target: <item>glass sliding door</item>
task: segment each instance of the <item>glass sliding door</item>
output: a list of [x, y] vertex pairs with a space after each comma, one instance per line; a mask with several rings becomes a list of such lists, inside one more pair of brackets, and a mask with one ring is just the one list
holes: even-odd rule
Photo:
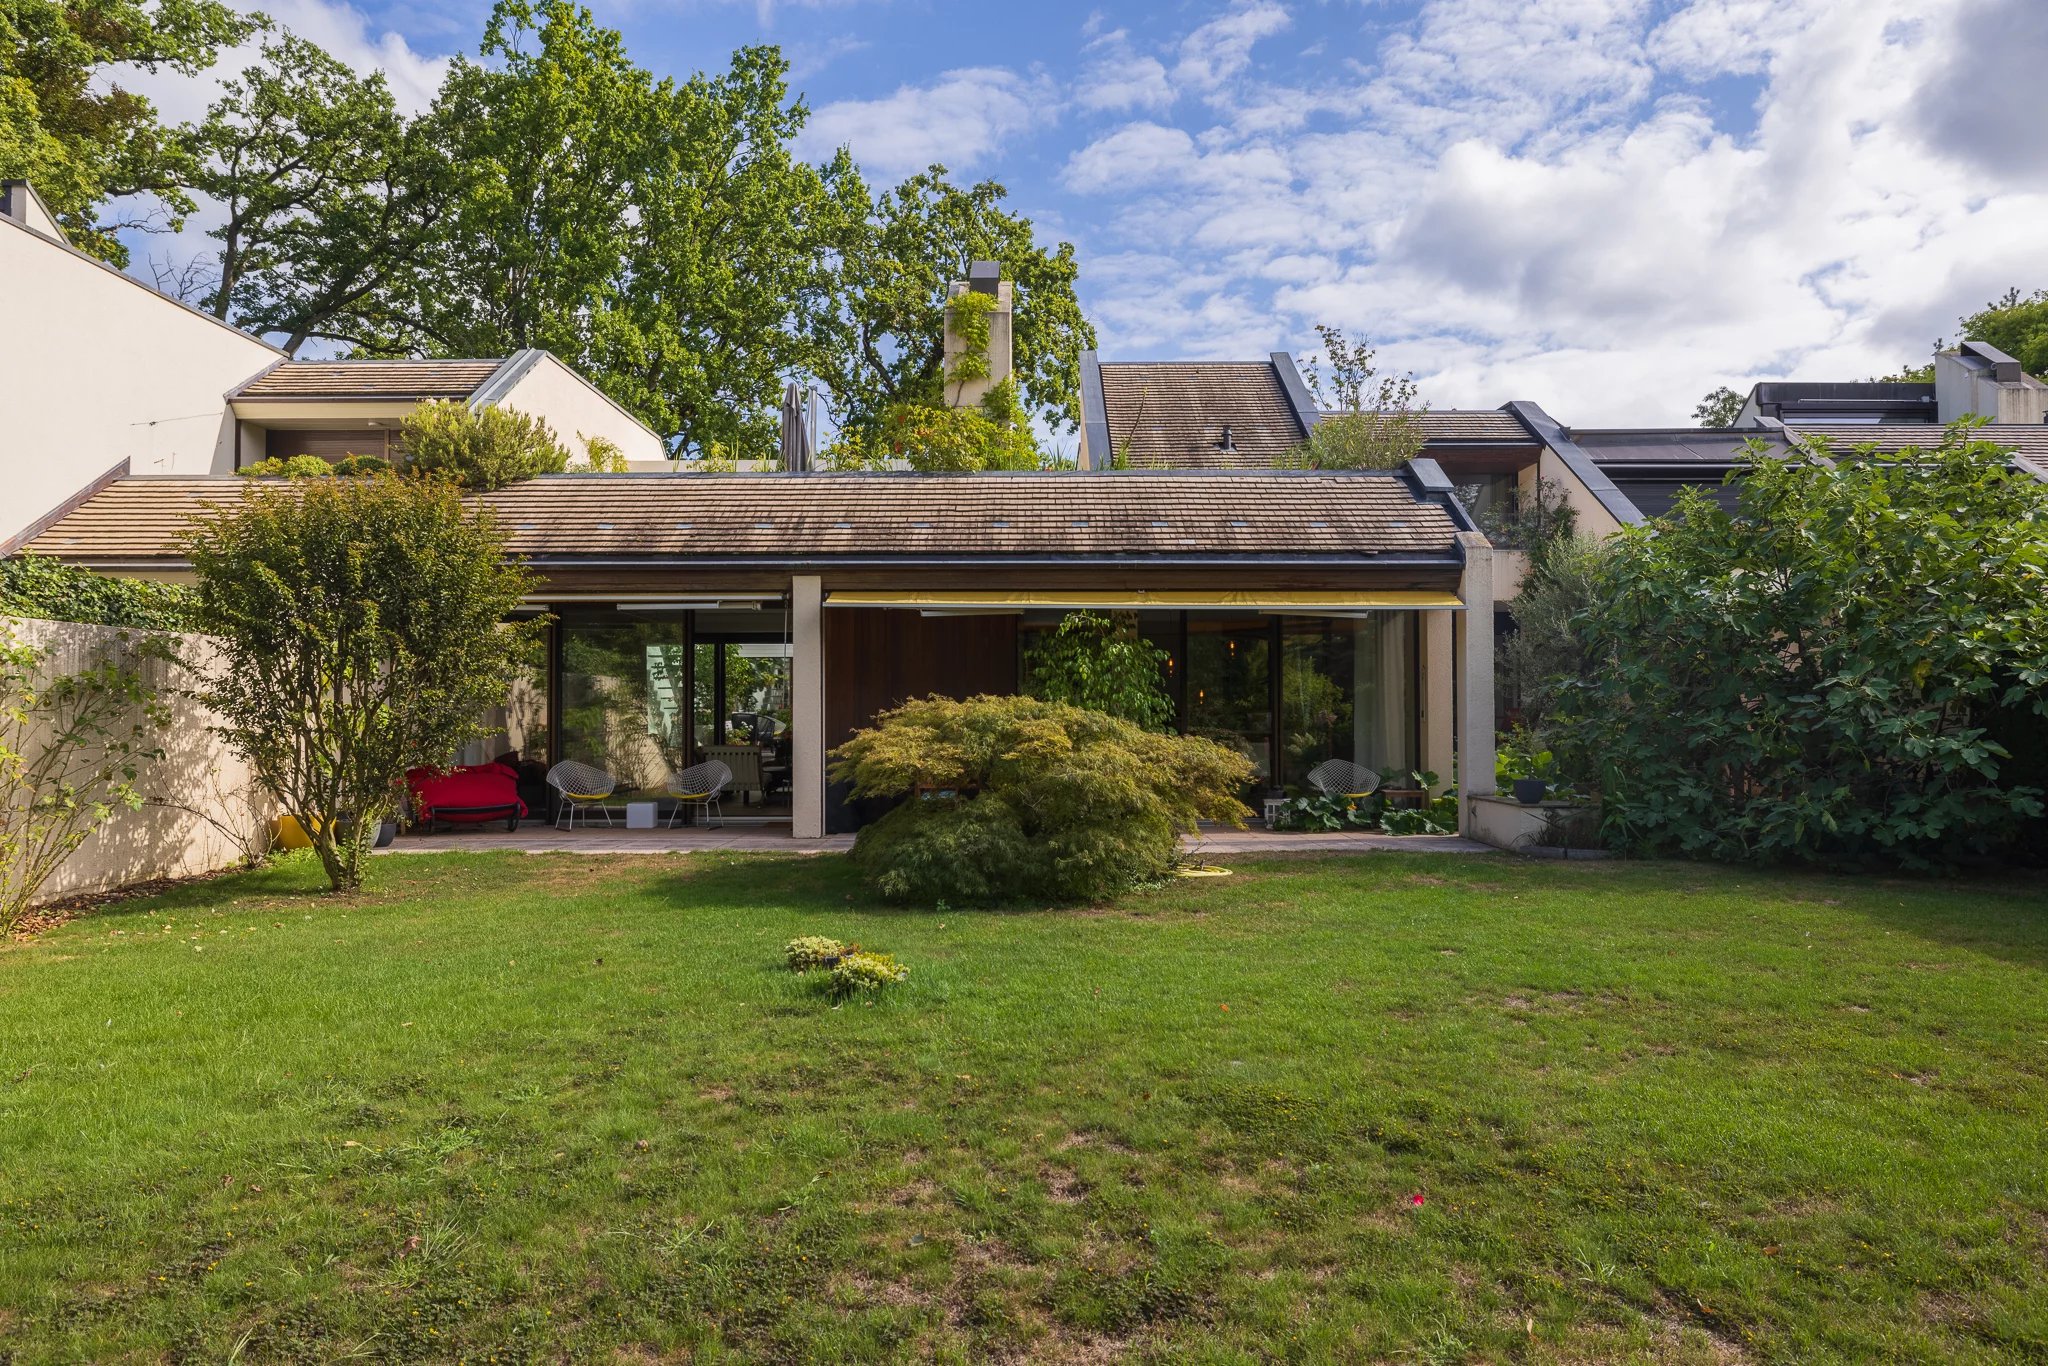
[[1379, 613], [1358, 618], [1288, 617], [1279, 620], [1281, 667], [1279, 712], [1284, 784], [1300, 787], [1313, 766], [1332, 758], [1347, 760], [1375, 770], [1393, 768], [1405, 775], [1416, 763], [1414, 616], [1409, 613]]
[[1254, 763], [1254, 789], [1263, 789], [1273, 782], [1271, 661], [1271, 619], [1263, 617], [1223, 618], [1189, 614], [1186, 625], [1185, 732], [1213, 740], [1246, 756]]
[[561, 758], [598, 766], [617, 779], [617, 800], [660, 798], [668, 772], [688, 765], [690, 709], [686, 685], [689, 670], [685, 622], [683, 616], [607, 614], [602, 618], [565, 616], [562, 622], [560, 725]]

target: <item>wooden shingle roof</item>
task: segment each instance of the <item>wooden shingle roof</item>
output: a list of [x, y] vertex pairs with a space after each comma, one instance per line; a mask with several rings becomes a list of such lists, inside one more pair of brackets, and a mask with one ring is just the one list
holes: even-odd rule
[[[1885, 453], [1935, 446], [1943, 439], [1945, 428], [1932, 424], [1884, 423], [1876, 424], [1846, 424], [1800, 423], [1788, 425], [1788, 430], [1803, 438], [1823, 438], [1832, 451], [1843, 454], [1870, 447]], [[2003, 446], [2013, 452], [2012, 465], [2048, 483], [2048, 425], [1991, 423], [1977, 428], [1973, 438]]]
[[[1110, 451], [1125, 456], [1129, 468], [1225, 469], [1269, 467], [1304, 439], [1305, 433], [1276, 368], [1270, 361], [1250, 362], [1105, 362], [1099, 367]], [[1218, 444], [1227, 425], [1234, 450], [1224, 451]]]
[[370, 399], [467, 399], [503, 366], [502, 359], [401, 360], [285, 361], [255, 377], [231, 394], [234, 399], [310, 399], [333, 400]]
[[1446, 442], [1495, 444], [1505, 446], [1539, 447], [1542, 443], [1510, 413], [1497, 409], [1471, 410], [1428, 410], [1418, 416], [1426, 444]]
[[[1367, 559], [1378, 555], [1456, 558], [1455, 526], [1444, 506], [1419, 498], [1404, 478], [1389, 473], [1135, 472], [950, 475], [569, 475], [545, 477], [480, 497], [495, 510], [515, 555], [552, 561], [698, 558], [778, 561], [928, 557], [1001, 561], [1006, 557], [1100, 559]], [[190, 518], [204, 507], [245, 496], [290, 495], [290, 482], [155, 476], [116, 481], [36, 537], [28, 552], [90, 564], [180, 560], [178, 541]]]

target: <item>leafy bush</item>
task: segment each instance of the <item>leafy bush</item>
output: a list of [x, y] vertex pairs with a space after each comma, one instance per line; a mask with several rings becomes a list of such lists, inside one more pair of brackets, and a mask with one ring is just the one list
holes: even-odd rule
[[403, 420], [402, 431], [410, 473], [444, 477], [469, 490], [490, 491], [546, 473], [558, 473], [566, 469], [569, 455], [544, 420], [496, 405], [475, 410], [460, 402], [439, 401], [420, 404]]
[[624, 473], [629, 471], [628, 460], [622, 448], [607, 438], [594, 436], [585, 439], [585, 463], [578, 468], [583, 472], [598, 473]]
[[242, 467], [237, 472], [242, 478], [278, 478], [297, 479], [335, 476], [339, 471], [336, 464], [318, 456], [303, 454], [289, 457], [269, 457]]
[[1043, 463], [1012, 383], [1007, 381], [992, 388], [977, 406], [957, 408], [913, 402], [896, 403], [887, 409], [873, 438], [845, 435], [820, 455], [823, 467], [846, 470], [887, 468], [899, 460], [918, 473], [957, 473], [996, 470], [1033, 470]]
[[392, 473], [394, 469], [392, 463], [383, 457], [364, 454], [349, 454], [335, 464], [332, 471], [335, 475], [355, 477]]
[[871, 995], [908, 980], [910, 970], [891, 955], [857, 951], [838, 959], [830, 971], [829, 982], [833, 995], [843, 997], [862, 994]]
[[1381, 815], [1380, 828], [1385, 833], [1395, 835], [1431, 834], [1435, 835], [1456, 834], [1459, 829], [1459, 802], [1455, 793], [1448, 791], [1432, 799], [1426, 806], [1419, 808], [1389, 808]]
[[219, 657], [197, 695], [222, 718], [217, 730], [307, 832], [335, 890], [359, 886], [376, 825], [391, 814], [408, 768], [445, 764], [463, 743], [484, 734], [486, 709], [500, 703], [540, 623], [506, 621], [533, 580], [504, 557], [504, 539], [486, 513], [474, 512], [447, 484], [385, 478], [312, 480], [292, 497], [256, 488], [196, 519], [184, 543], [199, 581], [197, 624], [219, 641]]
[[1625, 531], [1603, 566], [1598, 590], [1572, 624], [1592, 670], [1568, 689], [1559, 740], [1597, 772], [1611, 836], [1638, 850], [1736, 860], [1865, 861], [1931, 868], [2009, 844], [2022, 821], [2042, 812], [2042, 793], [1985, 726], [1994, 712], [2048, 716], [2048, 487], [2009, 469], [2007, 453], [1958, 424], [1934, 447], [1891, 457], [1867, 449], [1834, 461], [1782, 459], [1757, 451], [1731, 514], [1698, 490], [1686, 493], [1660, 527]]
[[831, 967], [849, 953], [858, 949], [858, 945], [849, 945], [835, 939], [819, 936], [802, 936], [787, 942], [784, 952], [787, 964], [792, 971], [803, 972], [823, 967]]
[[42, 556], [25, 555], [0, 560], [0, 615], [171, 631], [190, 630], [196, 599], [192, 589], [179, 585], [101, 575]]
[[1295, 796], [1282, 804], [1273, 823], [1273, 829], [1296, 832], [1329, 832], [1358, 828], [1377, 829], [1383, 802], [1376, 794], [1356, 799], [1339, 795]]
[[1101, 898], [1170, 871], [1180, 835], [1205, 818], [1242, 826], [1248, 813], [1235, 795], [1252, 777], [1250, 761], [1208, 740], [1147, 732], [1128, 720], [1034, 698], [982, 696], [960, 701], [933, 696], [887, 712], [834, 752], [831, 777], [850, 784], [855, 798], [911, 796], [910, 800], [860, 832], [852, 855], [878, 893], [895, 900], [987, 902], [1017, 898], [1068, 900]]
[[1150, 730], [1165, 730], [1172, 722], [1175, 707], [1163, 684], [1167, 652], [1139, 634], [1135, 613], [1069, 612], [1054, 631], [1032, 642], [1026, 660], [1026, 691], [1033, 696], [1122, 717]]
[[1592, 678], [1595, 669], [1574, 620], [1592, 609], [1605, 584], [1605, 558], [1612, 553], [1609, 542], [1582, 538], [1559, 539], [1548, 542], [1540, 558], [1532, 556], [1531, 570], [1511, 604], [1515, 628], [1497, 655], [1497, 678], [1501, 693], [1525, 727], [1548, 748], [1553, 740], [1551, 722], [1566, 691]]

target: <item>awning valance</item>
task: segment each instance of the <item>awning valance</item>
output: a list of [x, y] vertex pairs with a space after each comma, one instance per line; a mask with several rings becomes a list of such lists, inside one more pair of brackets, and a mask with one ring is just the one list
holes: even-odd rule
[[1037, 609], [1100, 610], [1232, 610], [1249, 612], [1315, 614], [1391, 610], [1462, 610], [1463, 604], [1455, 593], [1431, 590], [1231, 590], [1116, 590], [925, 591], [835, 590], [827, 594], [825, 606], [997, 612]]

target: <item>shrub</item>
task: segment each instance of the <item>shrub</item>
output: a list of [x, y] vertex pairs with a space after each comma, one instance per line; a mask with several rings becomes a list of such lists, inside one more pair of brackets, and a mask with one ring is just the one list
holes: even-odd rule
[[1273, 824], [1276, 830], [1299, 832], [1328, 832], [1354, 828], [1377, 828], [1383, 802], [1377, 795], [1355, 798], [1342, 796], [1317, 795], [1292, 797], [1280, 807]]
[[2009, 469], [2007, 453], [1958, 424], [1933, 448], [1810, 461], [1756, 453], [1729, 513], [1700, 491], [1688, 491], [1659, 527], [1625, 531], [1604, 563], [1599, 587], [1572, 625], [1592, 669], [1566, 691], [1565, 756], [1595, 765], [1611, 835], [1637, 850], [1739, 860], [1833, 863], [1875, 860], [1928, 869], [2008, 845], [2022, 821], [2042, 812], [2042, 792], [1986, 727], [1997, 711], [2048, 716], [2048, 487]]
[[855, 798], [917, 795], [861, 832], [852, 855], [876, 891], [892, 899], [986, 902], [1018, 898], [1069, 900], [1104, 897], [1168, 873], [1176, 857], [1178, 836], [1206, 818], [1242, 826], [1248, 813], [1235, 795], [1252, 777], [1249, 760], [1205, 739], [1151, 733], [1121, 718], [1035, 698], [982, 696], [960, 701], [933, 696], [884, 713], [835, 752], [832, 778], [850, 784]]
[[76, 673], [52, 675], [46, 670], [50, 652], [0, 629], [0, 933], [13, 929], [61, 863], [117, 809], [138, 809], [144, 803], [136, 782], [143, 768], [162, 757], [157, 740], [170, 722], [169, 710], [141, 673], [144, 660], [169, 660], [169, 646], [160, 636], [118, 642]]
[[1340, 329], [1318, 324], [1317, 331], [1323, 343], [1323, 357], [1304, 357], [1302, 375], [1317, 407], [1324, 411], [1303, 442], [1280, 459], [1282, 466], [1311, 469], [1392, 469], [1423, 453], [1422, 409], [1416, 406], [1417, 386], [1411, 376], [1381, 375], [1375, 365], [1376, 350], [1366, 341], [1348, 342]]
[[242, 467], [236, 472], [243, 478], [281, 478], [294, 479], [328, 477], [338, 473], [337, 465], [319, 456], [302, 454], [289, 457], [270, 457]]
[[357, 477], [391, 473], [395, 468], [388, 459], [380, 456], [364, 454], [350, 454], [335, 464], [332, 472], [339, 476]]
[[545, 422], [531, 415], [496, 406], [473, 409], [459, 402], [441, 401], [420, 404], [403, 420], [402, 433], [411, 473], [444, 477], [469, 490], [490, 491], [546, 473], [558, 473], [566, 469], [569, 455]]
[[861, 994], [874, 994], [888, 987], [906, 982], [909, 976], [909, 969], [895, 960], [891, 955], [857, 951], [840, 958], [831, 968], [829, 982], [834, 995], [843, 997]]
[[293, 497], [251, 487], [238, 504], [214, 508], [196, 521], [185, 545], [199, 580], [197, 624], [219, 640], [218, 661], [197, 695], [222, 718], [218, 731], [307, 832], [335, 890], [358, 886], [375, 826], [393, 811], [407, 769], [445, 764], [463, 742], [484, 733], [485, 709], [501, 701], [539, 623], [506, 623], [532, 579], [505, 560], [503, 538], [485, 513], [471, 512], [450, 485], [396, 479], [310, 481]]
[[1054, 631], [1033, 641], [1026, 660], [1026, 691], [1034, 696], [1121, 717], [1150, 730], [1165, 730], [1173, 720], [1174, 705], [1165, 688], [1166, 651], [1140, 635], [1134, 612], [1101, 613], [1069, 612]]
[[1459, 802], [1455, 793], [1448, 791], [1432, 799], [1426, 806], [1419, 808], [1389, 808], [1381, 815], [1380, 828], [1384, 833], [1396, 835], [1437, 834], [1456, 834], [1459, 829]]
[[847, 954], [856, 950], [859, 945], [849, 945], [828, 937], [816, 936], [801, 936], [788, 942], [784, 949], [786, 961], [791, 970], [801, 972], [823, 967], [831, 967]]
[[579, 469], [584, 472], [599, 473], [624, 473], [629, 471], [628, 460], [622, 448], [607, 438], [600, 436], [585, 438], [585, 462]]
[[190, 629], [197, 598], [186, 586], [151, 581], [105, 576], [42, 556], [26, 555], [0, 560], [0, 615], [172, 631]]
[[845, 435], [821, 455], [821, 465], [837, 469], [882, 469], [899, 460], [917, 472], [942, 473], [1038, 469], [1043, 463], [1011, 381], [994, 386], [976, 406], [956, 408], [913, 402], [896, 403], [886, 410], [873, 438]]

